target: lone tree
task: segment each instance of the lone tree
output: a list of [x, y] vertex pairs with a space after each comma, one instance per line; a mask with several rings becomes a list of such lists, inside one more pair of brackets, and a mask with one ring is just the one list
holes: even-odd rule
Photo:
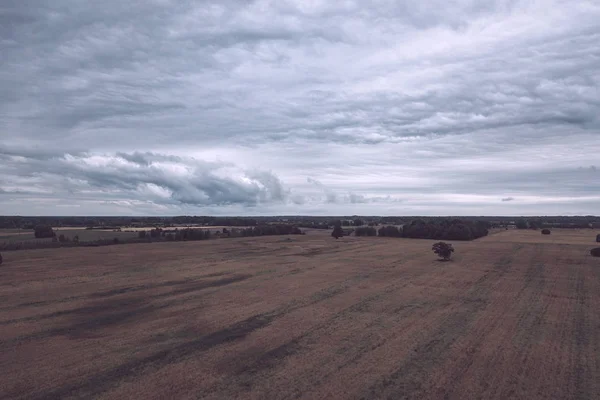
[[344, 232], [343, 231], [341, 224], [339, 222], [334, 225], [334, 228], [331, 234], [331, 236], [338, 240], [339, 237], [343, 237]]
[[540, 232], [544, 235], [550, 235], [551, 233], [552, 232], [548, 229], [544, 229]]
[[441, 258], [445, 261], [449, 260], [451, 256], [454, 251], [454, 249], [452, 245], [444, 242], [440, 242], [433, 244], [432, 249], [436, 255]]

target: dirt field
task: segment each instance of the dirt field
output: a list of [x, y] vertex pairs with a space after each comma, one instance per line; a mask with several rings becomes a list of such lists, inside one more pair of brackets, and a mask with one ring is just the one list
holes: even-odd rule
[[253, 238], [12, 252], [5, 253], [0, 273], [0, 398], [55, 399], [77, 398], [206, 399], [596, 399], [600, 398], [600, 260], [589, 256], [597, 231], [554, 231], [547, 237], [536, 231], [503, 231], [474, 242], [455, 242], [454, 262], [438, 262], [430, 249], [432, 241], [388, 238], [344, 238], [336, 241], [323, 232], [302, 236]]

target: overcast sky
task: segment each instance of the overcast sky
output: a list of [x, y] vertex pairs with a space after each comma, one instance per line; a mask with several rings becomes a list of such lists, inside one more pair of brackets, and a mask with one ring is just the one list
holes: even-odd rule
[[600, 3], [596, 0], [409, 0], [183, 1], [179, 0], [99, 1], [63, 0], [1, 0], [0, 5], [0, 214], [39, 215], [264, 215], [282, 214], [359, 215], [491, 215], [600, 214]]

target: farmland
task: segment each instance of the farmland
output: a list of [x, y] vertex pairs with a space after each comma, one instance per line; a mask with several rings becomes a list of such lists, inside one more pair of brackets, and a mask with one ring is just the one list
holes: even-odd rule
[[[73, 240], [76, 236], [80, 242], [91, 242], [105, 240], [111, 241], [117, 239], [122, 242], [126, 242], [138, 239], [140, 231], [151, 231], [153, 227], [150, 226], [146, 227], [128, 227], [124, 229], [87, 229], [83, 227], [54, 227], [53, 230], [57, 238], [61, 235], [64, 235], [68, 241]], [[11, 250], [15, 250], [15, 245], [21, 244], [28, 248], [42, 248], [49, 244], [54, 240], [50, 237], [42, 238], [36, 238], [33, 229], [0, 229], [0, 249]], [[190, 229], [201, 229], [204, 231], [209, 231], [213, 234], [224, 229], [241, 229], [246, 227], [206, 226], [194, 227]], [[186, 226], [167, 226], [161, 229], [169, 230], [186, 229]]]
[[[102, 239], [108, 239], [119, 238], [120, 240], [124, 240], [138, 237], [137, 232], [129, 231], [131, 232], [107, 230], [87, 230], [83, 228], [69, 227], [62, 227], [60, 228], [55, 228], [54, 230], [57, 236], [62, 234], [72, 239], [73, 237], [78, 236], [81, 241], [90, 241]], [[50, 238], [36, 239], [33, 230], [6, 229], [4, 230], [0, 230], [0, 243], [5, 242], [49, 242], [53, 240]]]
[[600, 399], [600, 260], [588, 256], [597, 232], [590, 230], [554, 230], [548, 237], [531, 230], [507, 230], [470, 242], [453, 242], [456, 252], [451, 262], [437, 262], [429, 240], [349, 237], [335, 240], [326, 232], [311, 231], [305, 236], [281, 236], [188, 242], [139, 244], [98, 248], [71, 248], [6, 252], [0, 274], [0, 398], [56, 399], [93, 397], [107, 399], [139, 398], [278, 399], [299, 398], [358, 399], [401, 398], [496, 399]]

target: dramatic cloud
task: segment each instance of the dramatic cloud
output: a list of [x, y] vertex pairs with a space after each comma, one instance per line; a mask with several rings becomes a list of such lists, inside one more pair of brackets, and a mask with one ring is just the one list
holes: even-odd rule
[[0, 3], [0, 210], [10, 214], [444, 214], [597, 214], [600, 201], [600, 23], [600, 5], [596, 0], [429, 1], [215, 1], [187, 2], [168, 0], [129, 2], [110, 0], [101, 2], [10, 0]]
[[159, 204], [184, 204], [200, 206], [241, 204], [247, 206], [285, 201], [288, 194], [279, 179], [270, 172], [260, 171], [243, 171], [228, 163], [210, 163], [179, 157], [150, 153], [118, 154], [114, 156], [106, 155], [78, 155], [64, 154], [49, 158], [47, 154], [22, 156], [15, 156], [0, 150], [1, 169], [5, 172], [4, 193], [29, 194], [55, 194], [54, 190], [75, 194], [85, 194], [89, 198], [133, 198], [144, 199]]

